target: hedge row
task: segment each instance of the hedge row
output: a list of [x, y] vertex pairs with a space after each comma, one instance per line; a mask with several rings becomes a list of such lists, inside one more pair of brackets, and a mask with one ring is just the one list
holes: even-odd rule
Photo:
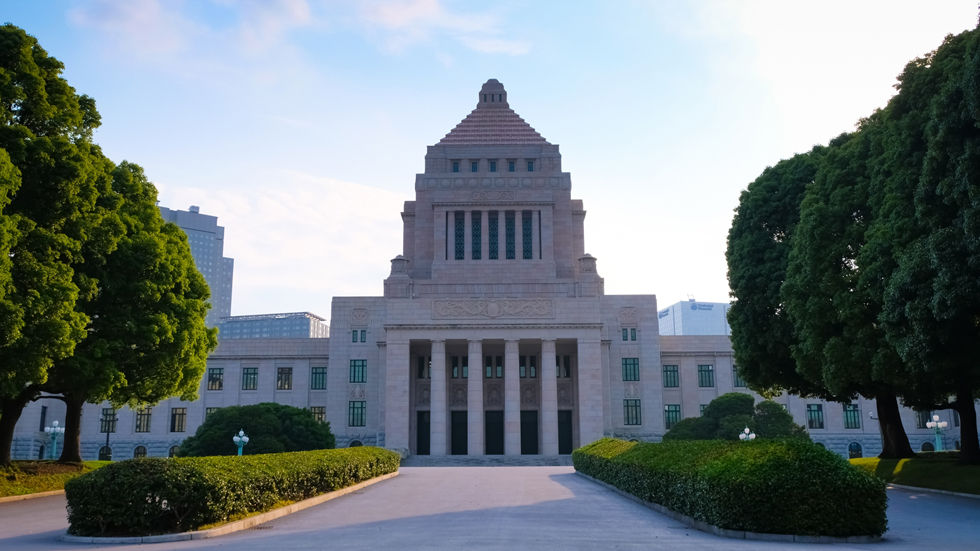
[[656, 503], [693, 518], [722, 528], [764, 533], [841, 537], [856, 536], [880, 536], [886, 529], [886, 495], [884, 481], [853, 467], [840, 456], [808, 441], [796, 439], [744, 442], [710, 441], [677, 441], [658, 444], [629, 442], [606, 438], [573, 451], [573, 462], [577, 470], [645, 500]]
[[298, 501], [398, 470], [401, 457], [397, 453], [378, 448], [358, 447], [354, 448], [245, 456], [240, 457], [148, 458], [117, 462], [69, 481], [65, 486], [70, 534], [84, 536], [137, 536], [194, 530], [204, 525], [225, 521], [232, 517], [266, 510], [283, 501]]

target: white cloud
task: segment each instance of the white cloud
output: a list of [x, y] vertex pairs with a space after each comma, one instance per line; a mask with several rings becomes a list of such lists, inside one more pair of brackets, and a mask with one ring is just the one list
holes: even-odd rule
[[176, 1], [163, 3], [159, 0], [133, 0], [120, 2], [116, 0], [95, 0], [88, 3], [75, 5], [68, 13], [69, 20], [75, 25], [94, 28], [99, 30], [103, 38], [125, 48], [125, 51], [142, 56], [156, 56], [174, 53], [186, 49], [198, 27], [182, 17], [179, 13], [183, 3]]

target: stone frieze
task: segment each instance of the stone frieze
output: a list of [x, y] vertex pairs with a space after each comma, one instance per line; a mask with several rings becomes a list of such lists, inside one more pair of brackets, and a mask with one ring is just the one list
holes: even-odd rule
[[491, 319], [554, 318], [554, 302], [549, 299], [442, 299], [433, 301], [433, 319]]

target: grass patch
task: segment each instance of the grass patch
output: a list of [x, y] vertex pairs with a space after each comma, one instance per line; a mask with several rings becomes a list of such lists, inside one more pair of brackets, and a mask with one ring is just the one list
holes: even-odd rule
[[904, 485], [980, 495], [980, 465], [965, 465], [959, 463], [959, 452], [926, 452], [916, 454], [915, 458], [897, 459], [861, 458], [849, 460], [852, 464], [868, 472], [876, 475], [887, 482]]
[[67, 481], [110, 463], [109, 461], [86, 461], [82, 463], [75, 463], [65, 464], [52, 461], [13, 461], [10, 468], [0, 468], [0, 497], [16, 496], [56, 490], [63, 490]]

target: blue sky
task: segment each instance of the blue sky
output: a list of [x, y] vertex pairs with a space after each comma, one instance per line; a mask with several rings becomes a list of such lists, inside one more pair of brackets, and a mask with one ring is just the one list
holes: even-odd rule
[[739, 193], [766, 167], [853, 128], [856, 121], [886, 103], [905, 63], [938, 47], [945, 35], [976, 26], [978, 5], [973, 1], [689, 1], [462, 2], [446, 0], [343, 1], [339, 0], [35, 0], [0, 0], [0, 20], [22, 26], [67, 67], [63, 76], [80, 92], [95, 97], [103, 121], [95, 139], [111, 159], [140, 163], [160, 190], [161, 205], [183, 209], [197, 204], [226, 228], [226, 254], [237, 260], [232, 308], [235, 314], [306, 310], [329, 317], [331, 296], [380, 295], [390, 259], [401, 252], [400, 206], [414, 195], [414, 175], [423, 170], [424, 153], [473, 109], [481, 83], [495, 77], [506, 86], [511, 107], [551, 142], [561, 145], [564, 169], [572, 174], [573, 195], [586, 206], [586, 250], [596, 257], [610, 294], [656, 294], [662, 307], [691, 296], [708, 301], [728, 301], [724, 244]]

